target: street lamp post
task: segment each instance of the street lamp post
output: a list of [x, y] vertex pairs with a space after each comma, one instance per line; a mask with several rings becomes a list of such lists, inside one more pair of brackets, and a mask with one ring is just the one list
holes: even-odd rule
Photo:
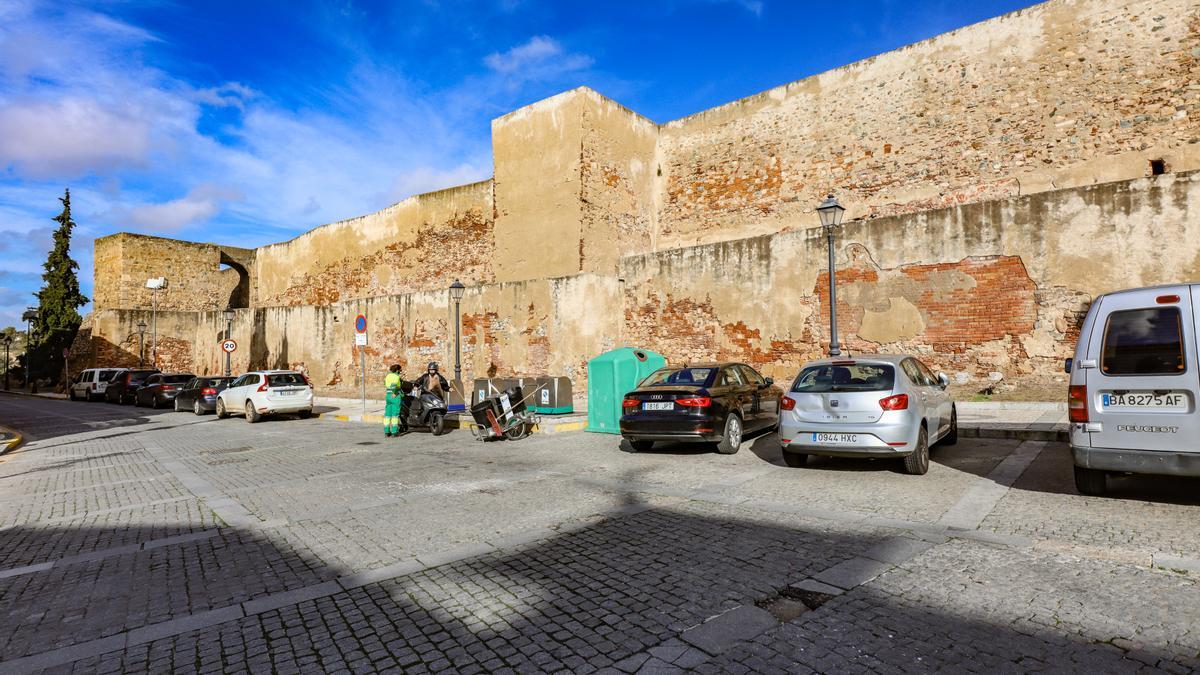
[[32, 323], [38, 319], [38, 312], [32, 308], [28, 308], [22, 315], [22, 320], [26, 321], [27, 327], [25, 346], [25, 363], [26, 379], [30, 386], [30, 393], [37, 393], [36, 381], [33, 372], [31, 354], [31, 349], [33, 337]]
[[[228, 308], [224, 310], [223, 315], [227, 324], [225, 335], [226, 340], [231, 339], [231, 323], [236, 314], [232, 308]], [[227, 377], [231, 376], [231, 353], [226, 350], [225, 357], [225, 376]]]
[[461, 342], [460, 319], [460, 303], [465, 291], [465, 287], [457, 278], [451, 285], [449, 289], [450, 294], [455, 303], [455, 380], [461, 383]]
[[137, 325], [139, 334], [139, 368], [144, 367], [144, 339], [147, 325], [143, 320], [139, 320]]
[[11, 363], [10, 358], [10, 348], [12, 340], [12, 336], [7, 334], [4, 336], [5, 356], [4, 389], [9, 390], [9, 371]]
[[152, 350], [152, 367], [157, 368], [157, 361], [156, 300], [157, 292], [167, 287], [167, 279], [163, 277], [147, 279], [146, 287], [152, 290], [152, 320], [151, 324]]
[[834, 234], [836, 228], [840, 227], [845, 210], [831, 193], [816, 209], [827, 238], [829, 279], [830, 341], [828, 355], [834, 357], [841, 355], [837, 329]]

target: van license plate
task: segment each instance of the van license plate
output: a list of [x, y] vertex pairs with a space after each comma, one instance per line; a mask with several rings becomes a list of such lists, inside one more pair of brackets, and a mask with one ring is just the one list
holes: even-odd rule
[[1109, 409], [1165, 410], [1176, 411], [1187, 411], [1189, 407], [1187, 394], [1183, 392], [1156, 393], [1150, 392], [1131, 392], [1122, 394], [1108, 393], [1102, 394], [1102, 408]]
[[839, 433], [812, 433], [812, 443], [829, 444], [857, 444], [857, 434]]
[[647, 402], [643, 404], [643, 410], [650, 411], [666, 411], [673, 410], [674, 406], [673, 402]]

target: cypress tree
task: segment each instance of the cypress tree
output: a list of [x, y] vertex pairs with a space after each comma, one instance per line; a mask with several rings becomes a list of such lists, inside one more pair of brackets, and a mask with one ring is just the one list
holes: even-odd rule
[[70, 256], [69, 248], [72, 231], [76, 225], [71, 216], [70, 194], [67, 188], [64, 197], [59, 199], [63, 206], [62, 212], [53, 219], [59, 224], [53, 235], [53, 247], [44, 264], [43, 287], [37, 294], [39, 304], [31, 351], [34, 361], [32, 370], [35, 377], [56, 380], [61, 376], [64, 363], [62, 350], [70, 346], [82, 321], [77, 309], [89, 300], [82, 295], [76, 273], [78, 265]]

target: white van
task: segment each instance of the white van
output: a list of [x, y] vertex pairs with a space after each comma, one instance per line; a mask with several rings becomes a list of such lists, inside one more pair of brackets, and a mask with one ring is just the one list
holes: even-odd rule
[[1200, 303], [1200, 283], [1127, 290], [1100, 296], [1094, 301], [1084, 321], [1074, 358], [1067, 361], [1067, 372], [1071, 373], [1068, 401], [1070, 436], [1077, 488], [1082, 494], [1096, 495], [1105, 493], [1107, 472], [1200, 476], [1200, 414], [1196, 413], [1200, 393], [1200, 354], [1197, 349], [1197, 317], [1193, 308]]
[[71, 400], [103, 400], [109, 380], [119, 369], [87, 369], [81, 372], [77, 379], [72, 382], [68, 390], [68, 395]]

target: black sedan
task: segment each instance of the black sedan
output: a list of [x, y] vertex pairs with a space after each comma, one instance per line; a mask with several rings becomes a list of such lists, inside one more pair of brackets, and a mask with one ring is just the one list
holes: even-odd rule
[[659, 369], [641, 383], [637, 389], [625, 395], [620, 426], [622, 435], [636, 451], [650, 450], [656, 441], [713, 443], [721, 454], [736, 454], [744, 436], [758, 431], [775, 429], [779, 421], [779, 403], [784, 391], [745, 363], [711, 363]]
[[145, 381], [143, 386], [136, 391], [135, 406], [148, 406], [156, 409], [167, 404], [172, 404], [174, 399], [185, 384], [195, 378], [195, 374], [185, 373], [159, 373], [148, 376]]
[[235, 378], [222, 376], [195, 377], [181, 389], [174, 400], [174, 407], [177, 412], [191, 410], [194, 414], [199, 415], [214, 411], [218, 394], [228, 386]]
[[105, 392], [105, 400], [110, 403], [127, 404], [135, 401], [136, 391], [142, 386], [147, 378], [161, 371], [155, 369], [127, 369], [120, 371], [111, 378]]

